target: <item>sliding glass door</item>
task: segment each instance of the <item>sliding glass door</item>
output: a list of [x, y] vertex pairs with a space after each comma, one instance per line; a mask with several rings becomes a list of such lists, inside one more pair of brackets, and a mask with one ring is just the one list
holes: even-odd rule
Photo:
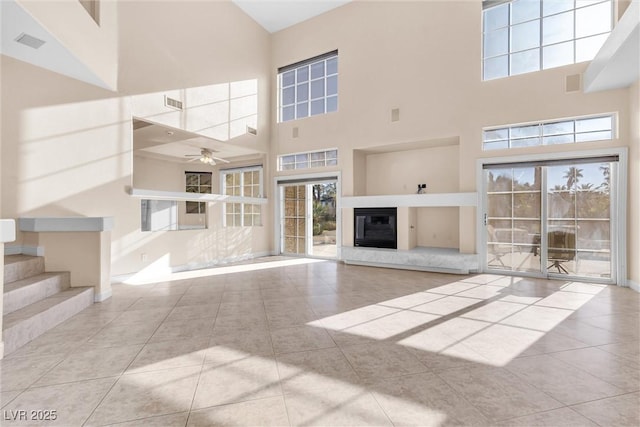
[[596, 160], [552, 161], [522, 164], [496, 165], [484, 166], [486, 243], [485, 270], [500, 272], [515, 272], [544, 277], [556, 276], [592, 279], [605, 282], [614, 281], [615, 264], [616, 260], [612, 240], [615, 235], [615, 225], [612, 216], [614, 190], [612, 176], [616, 171], [617, 158], [605, 158]]

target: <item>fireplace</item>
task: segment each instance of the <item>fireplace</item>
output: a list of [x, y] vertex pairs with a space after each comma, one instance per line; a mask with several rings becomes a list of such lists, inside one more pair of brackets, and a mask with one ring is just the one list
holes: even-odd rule
[[354, 245], [361, 247], [369, 247], [397, 249], [397, 208], [355, 208], [354, 217]]

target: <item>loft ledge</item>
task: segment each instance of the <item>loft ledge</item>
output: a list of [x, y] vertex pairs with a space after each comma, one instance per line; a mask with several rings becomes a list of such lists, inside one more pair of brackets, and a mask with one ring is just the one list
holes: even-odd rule
[[6, 243], [15, 241], [16, 233], [15, 220], [11, 219], [0, 219], [0, 243]]
[[18, 221], [20, 231], [33, 232], [98, 232], [109, 231], [113, 229], [114, 223], [113, 217], [33, 217], [29, 218], [19, 218]]

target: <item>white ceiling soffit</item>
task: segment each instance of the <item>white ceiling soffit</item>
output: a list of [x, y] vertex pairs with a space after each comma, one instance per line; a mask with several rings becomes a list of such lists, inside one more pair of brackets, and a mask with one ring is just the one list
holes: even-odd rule
[[[45, 69], [110, 90], [113, 90], [79, 60], [17, 3], [12, 0], [0, 0], [0, 22], [1, 34], [0, 53]], [[44, 42], [38, 49], [15, 40], [26, 34], [26, 41], [32, 40], [31, 37]]]
[[133, 124], [133, 141], [135, 153], [138, 155], [176, 162], [186, 162], [191, 159], [185, 155], [199, 155], [203, 148], [212, 151], [216, 157], [232, 160], [240, 160], [248, 157], [255, 158], [263, 153], [233, 144], [226, 143], [194, 133], [161, 125], [134, 119]]
[[350, 2], [352, 0], [240, 0], [233, 0], [234, 3], [269, 32], [273, 33], [309, 19]]
[[630, 4], [625, 12], [596, 56], [590, 64], [584, 74], [584, 92], [593, 92], [628, 87], [640, 78], [640, 1], [634, 0]]

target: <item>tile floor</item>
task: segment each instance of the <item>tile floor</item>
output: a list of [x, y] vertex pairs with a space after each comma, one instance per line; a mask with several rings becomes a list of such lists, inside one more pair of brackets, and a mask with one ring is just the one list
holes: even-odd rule
[[86, 310], [1, 360], [2, 426], [23, 425], [99, 426], [315, 425], [633, 426], [640, 426], [640, 293], [612, 286], [483, 275], [461, 276], [341, 265], [335, 262], [271, 257], [244, 264], [175, 275], [165, 281], [140, 285], [114, 284], [112, 298]]

